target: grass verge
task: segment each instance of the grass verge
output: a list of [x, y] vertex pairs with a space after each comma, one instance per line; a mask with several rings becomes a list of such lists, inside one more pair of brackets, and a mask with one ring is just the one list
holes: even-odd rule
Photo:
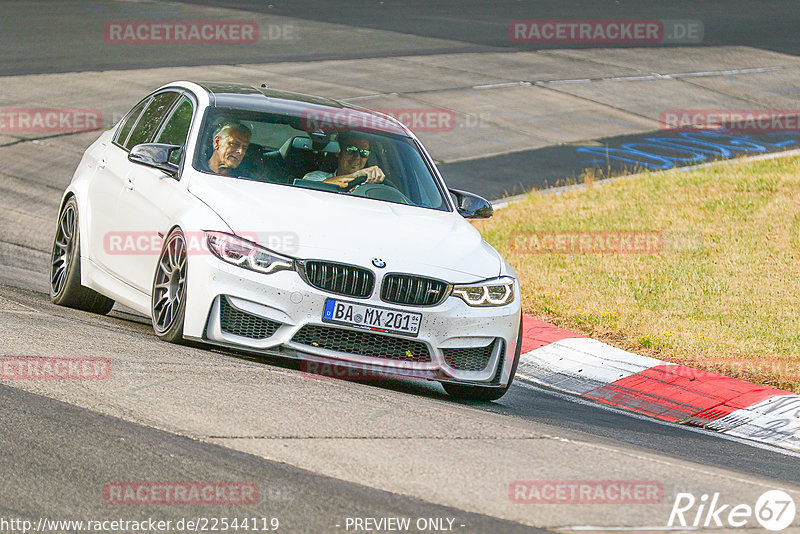
[[786, 157], [752, 162], [734, 161], [695, 170], [647, 174], [595, 186], [589, 179], [585, 187], [556, 195], [533, 194], [475, 225], [517, 270], [522, 286], [523, 312], [633, 352], [800, 393], [800, 157]]

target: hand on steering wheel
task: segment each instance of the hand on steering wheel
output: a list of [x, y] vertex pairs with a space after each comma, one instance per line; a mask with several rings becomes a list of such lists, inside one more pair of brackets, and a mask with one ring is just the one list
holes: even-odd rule
[[351, 179], [344, 188], [348, 191], [353, 191], [357, 187], [367, 182], [369, 178], [366, 176], [361, 176]]
[[385, 175], [381, 169], [376, 164], [375, 166], [367, 167], [360, 170], [353, 174], [358, 177], [362, 176], [366, 176], [366, 183], [381, 183], [385, 179]]
[[381, 169], [377, 166], [373, 166], [356, 171], [350, 175], [340, 176], [333, 176], [323, 181], [334, 184], [348, 191], [352, 191], [356, 187], [364, 183], [381, 183], [385, 179], [385, 175]]

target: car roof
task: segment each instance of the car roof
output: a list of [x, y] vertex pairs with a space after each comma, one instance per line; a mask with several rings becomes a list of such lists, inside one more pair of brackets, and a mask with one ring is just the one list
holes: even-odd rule
[[347, 110], [360, 114], [365, 114], [376, 117], [383, 121], [392, 123], [388, 131], [399, 134], [398, 129], [410, 137], [414, 137], [412, 133], [400, 122], [385, 114], [329, 98], [287, 91], [272, 89], [265, 85], [258, 88], [245, 84], [225, 82], [194, 82], [208, 93], [211, 107], [226, 107], [259, 111], [266, 111], [301, 116], [308, 113], [315, 113], [320, 115], [333, 117]]

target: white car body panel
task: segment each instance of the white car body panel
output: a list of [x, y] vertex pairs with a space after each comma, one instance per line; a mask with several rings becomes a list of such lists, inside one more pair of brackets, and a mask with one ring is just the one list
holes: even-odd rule
[[324, 258], [339, 262], [369, 265], [372, 258], [379, 257], [388, 262], [394, 271], [413, 272], [458, 283], [473, 282], [498, 276], [500, 271], [500, 260], [496, 253], [486, 253], [479, 232], [456, 212], [446, 212], [343, 195], [196, 173], [189, 191], [213, 206], [238, 236], [257, 235], [262, 238], [261, 244], [277, 252], [300, 258]]

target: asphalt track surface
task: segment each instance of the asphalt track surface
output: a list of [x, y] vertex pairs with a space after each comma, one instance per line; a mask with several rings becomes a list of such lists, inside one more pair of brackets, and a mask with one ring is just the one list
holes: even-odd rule
[[[67, 72], [108, 68], [136, 68], [177, 65], [202, 65], [215, 63], [334, 59], [381, 57], [407, 54], [412, 45], [378, 50], [357, 30], [363, 28], [394, 32], [431, 40], [428, 44], [419, 47], [418, 53], [434, 53], [445, 51], [529, 50], [563, 48], [564, 44], [509, 43], [508, 21], [522, 19], [694, 19], [702, 21], [705, 30], [702, 46], [744, 45], [791, 54], [800, 53], [800, 46], [794, 33], [800, 22], [800, 11], [792, 0], [772, 0], [758, 4], [743, 0], [698, 2], [686, 0], [672, 2], [584, 0], [564, 5], [560, 2], [503, 0], [488, 4], [480, 0], [433, 2], [392, 0], [331, 2], [302, 0], [233, 0], [222, 3], [209, 0], [196, 0], [183, 3], [241, 10], [244, 18], [249, 13], [261, 13], [273, 16], [343, 25], [351, 28], [351, 36], [328, 48], [303, 43], [284, 51], [270, 47], [249, 51], [226, 46], [210, 54], [206, 48], [190, 46], [181, 54], [155, 54], [95, 53], [87, 44], [92, 38], [85, 22], [96, 15], [118, 20], [153, 19], [174, 20], [180, 17], [179, 3], [119, 2], [112, 7], [68, 0], [27, 27], [16, 24], [13, 16], [5, 18], [0, 24], [4, 53], [2, 74], [25, 74], [47, 72]], [[9, 10], [34, 8], [35, 2], [5, 1], [4, 6]], [[593, 45], [575, 44], [567, 48], [587, 48]], [[74, 46], [69, 51], [61, 45], [67, 42]], [[614, 47], [640, 46], [620, 44]]]
[[[335, 478], [216, 445], [100, 413], [51, 398], [54, 394], [39, 395], [17, 389], [12, 381], [0, 387], [0, 445], [5, 483], [0, 489], [0, 517], [67, 519], [153, 518], [176, 521], [183, 517], [231, 517], [242, 516], [277, 517], [288, 532], [333, 532], [348, 517], [453, 517], [461, 532], [536, 532], [535, 528], [406, 496]], [[504, 398], [494, 403], [455, 402], [447, 398], [438, 387], [424, 383], [399, 381], [372, 384], [335, 382], [357, 388], [361, 402], [368, 404], [390, 394], [400, 406], [413, 406], [417, 401], [432, 402], [450, 418], [470, 419], [474, 410], [492, 415], [497, 421], [558, 435], [560, 440], [577, 441], [632, 456], [645, 455], [657, 462], [690, 462], [708, 470], [722, 469], [737, 479], [800, 488], [800, 468], [797, 455], [719, 437], [714, 433], [668, 424], [606, 408], [523, 382], [515, 384]], [[259, 485], [261, 496], [259, 503], [246, 509], [222, 506], [159, 506], [113, 507], [103, 502], [102, 487], [114, 481], [251, 481]], [[122, 336], [128, 354], [147, 350], [155, 339], [146, 321], [117, 312], [101, 320], [89, 314], [52, 306], [44, 293], [0, 286], [0, 298], [37, 313], [36, 324], [46, 325], [51, 317], [73, 324], [63, 332], [82, 332], [93, 335], [91, 327], [102, 326], [107, 337]], [[302, 375], [296, 363], [253, 358], [243, 354], [221, 353], [226, 363], [242, 361]], [[555, 461], [538, 452], [534, 440], [527, 449], [533, 463]], [[652, 479], [645, 462], [640, 478]], [[606, 468], [610, 476], [619, 468], [609, 464]], [[664, 518], [654, 514], [654, 524], [663, 524]], [[564, 458], [559, 461], [580, 463], [577, 458]], [[581, 470], [574, 470], [573, 479], [581, 479]], [[420, 461], [411, 455], [409, 467]], [[305, 380], [312, 386], [328, 383]], [[399, 435], [394, 441], [401, 445], [405, 440]], [[152, 362], [156, 368], [170, 363]], [[320, 395], [311, 388], [305, 394]], [[158, 347], [168, 354], [170, 346]], [[123, 388], [115, 395], [125, 395]]]
[[448, 517], [464, 532], [538, 532], [542, 530], [482, 515], [469, 513], [319, 475], [281, 463], [267, 461], [256, 457], [99, 414], [64, 403], [0, 385], [0, 425], [2, 436], [4, 488], [0, 492], [0, 517], [24, 518], [36, 522], [42, 517], [57, 520], [67, 518], [107, 518], [110, 508], [103, 498], [103, 488], [108, 482], [150, 480], [248, 481], [258, 484], [261, 498], [257, 504], [238, 509], [223, 506], [142, 506], [132, 512], [124, 510], [111, 516], [134, 520], [156, 517], [161, 521], [200, 517], [251, 517], [278, 518], [280, 530], [286, 532], [332, 532], [349, 517]]
[[[587, 169], [591, 169], [594, 179], [658, 170], [657, 166], [680, 167], [705, 164], [724, 157], [709, 157], [701, 151], [710, 147], [702, 144], [711, 141], [711, 136], [694, 145], [701, 152], [688, 153], [684, 139], [661, 132], [597, 139], [598, 147], [577, 147], [569, 145], [558, 145], [442, 165], [440, 169], [446, 181], [491, 199], [523, 194], [532, 189], [544, 189], [580, 183]], [[746, 134], [745, 135], [718, 133], [708, 134], [717, 136], [715, 141], [725, 144], [731, 139], [743, 141], [749, 147], [754, 145], [760, 147], [758, 154], [781, 152], [800, 146], [800, 135], [795, 132]], [[730, 145], [732, 156], [742, 156], [753, 155], [753, 151]], [[635, 154], [636, 148], [622, 149], [618, 148], [648, 146], [653, 155]], [[689, 161], [674, 162], [671, 157], [684, 158]], [[614, 154], [613, 150], [620, 150], [623, 154]], [[684, 142], [683, 146], [671, 144]]]
[[[524, 382], [515, 384], [501, 400], [491, 403], [480, 403], [452, 400], [442, 393], [441, 389], [431, 383], [415, 381], [392, 381], [361, 385], [407, 393], [411, 395], [443, 400], [453, 407], [454, 414], [458, 413], [458, 405], [470, 406], [493, 413], [594, 436], [609, 444], [622, 443], [645, 450], [653, 450], [677, 458], [698, 461], [706, 465], [714, 465], [800, 485], [800, 465], [795, 464], [788, 470], [787, 455], [780, 449], [751, 447], [747, 441], [722, 439], [718, 433], [664, 423], [642, 416], [633, 416], [621, 410], [601, 406], [581, 399], [566, 403], [570, 396], [551, 389]], [[70, 310], [62, 310], [49, 304], [46, 294], [0, 287], [0, 298], [9, 299], [44, 312], [65, 314], [77, 322], [91, 322], [94, 318], [91, 314]], [[119, 313], [108, 321], [111, 330], [119, 329], [147, 339], [155, 337], [148, 330], [149, 324], [146, 319]], [[296, 362], [266, 358], [262, 359], [249, 354], [233, 352], [230, 357], [256, 361], [300, 371], [300, 367]], [[2, 388], [6, 395], [14, 397], [13, 388]], [[17, 432], [9, 431], [6, 436], [14, 436]]]
[[[493, 403], [454, 402], [436, 384], [411, 382], [364, 383], [309, 379], [292, 363], [212, 350], [180, 348], [158, 342], [146, 320], [117, 309], [105, 318], [50, 305], [46, 291], [48, 245], [65, 173], [19, 175], [19, 161], [6, 160], [1, 172], [6, 199], [0, 232], [0, 352], [6, 356], [107, 355], [116, 369], [108, 383], [67, 384], [7, 381], [0, 385], [0, 517], [78, 519], [279, 516], [283, 532], [339, 532], [346, 517], [450, 517], [462, 532], [534, 532], [539, 525], [558, 531], [571, 526], [601, 525], [640, 528], [665, 525], [676, 491], [721, 492], [731, 501], [751, 502], [766, 489], [800, 490], [799, 456], [692, 428], [670, 425], [605, 408], [520, 381], [501, 400]], [[232, 2], [224, 7], [298, 20], [340, 25], [335, 48], [312, 42], [267, 54], [222, 47], [213, 51], [188, 46], [178, 54], [95, 53], [96, 43], [79, 31], [89, 17], [133, 18], [148, 9], [150, 17], [174, 19], [184, 4], [119, 2], [111, 4], [67, 2], [51, 12], [37, 14], [27, 26], [7, 16], [0, 21], [1, 75], [216, 64], [490, 52], [533, 47], [507, 43], [507, 21], [516, 18], [694, 18], [705, 22], [705, 46], [745, 45], [792, 55], [800, 51], [794, 32], [800, 18], [795, 2], [771, 2], [754, 14], [752, 2], [671, 3], [617, 2], [571, 4], [569, 14], [557, 3], [486, 3], [346, 2]], [[173, 506], [115, 508], [103, 502], [102, 489], [108, 482], [137, 480], [248, 480], [258, 483], [262, 500], [250, 508]], [[658, 506], [509, 505], [508, 484], [514, 480], [660, 480], [666, 492]], [[573, 149], [554, 145], [507, 157], [479, 158], [441, 167], [488, 196], [524, 185], [547, 186], [575, 171]], [[513, 172], [538, 160], [540, 183], [515, 183]], [[81, 141], [66, 147], [59, 169], [77, 164]], [[379, 49], [362, 46], [381, 38], [362, 29], [400, 33]], [[599, 145], [642, 141], [639, 135], [600, 139]], [[27, 16], [34, 3], [8, 2], [5, 6]], [[773, 144], [794, 139], [773, 136], [759, 139]]]

